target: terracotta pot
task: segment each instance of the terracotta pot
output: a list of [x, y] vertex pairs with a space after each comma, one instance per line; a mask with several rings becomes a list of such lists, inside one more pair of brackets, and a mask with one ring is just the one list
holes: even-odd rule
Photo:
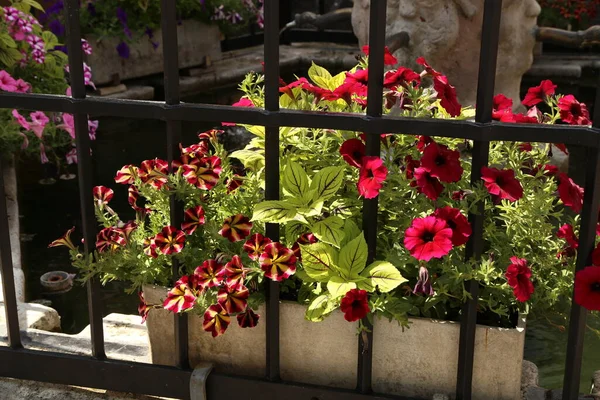
[[[459, 323], [412, 318], [410, 329], [404, 329], [395, 322], [376, 318], [374, 323], [373, 360], [373, 390], [379, 393], [428, 398], [437, 393], [454, 395], [458, 358]], [[280, 309], [280, 330], [281, 376], [283, 380], [352, 389], [356, 386], [358, 341], [356, 324], [345, 321], [341, 312], [337, 311], [318, 324], [304, 320], [305, 307], [296, 303], [282, 302]], [[520, 387], [526, 322], [521, 318], [517, 329], [506, 329], [477, 326], [473, 385], [473, 400], [516, 400], [521, 398]], [[240, 328], [234, 318], [224, 335], [214, 338], [202, 329], [201, 316], [190, 315], [189, 330], [191, 364], [196, 365], [203, 360], [214, 363], [217, 370], [232, 374], [261, 377], [265, 375], [265, 309], [261, 306], [259, 324], [254, 328]], [[175, 365], [173, 315], [165, 310], [152, 310], [147, 320], [153, 363], [165, 365]], [[157, 304], [166, 297], [167, 288], [144, 286], [144, 296], [149, 303]]]

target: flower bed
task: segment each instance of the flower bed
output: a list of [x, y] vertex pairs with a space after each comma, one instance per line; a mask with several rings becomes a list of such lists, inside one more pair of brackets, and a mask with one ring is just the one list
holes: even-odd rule
[[[98, 276], [104, 281], [116, 279], [131, 281], [133, 291], [147, 284], [169, 285], [173, 259], [179, 262], [181, 277], [165, 295], [142, 297], [139, 311], [145, 319], [155, 308], [200, 316], [206, 340], [216, 337], [216, 347], [228, 330], [241, 334], [239, 328], [262, 327], [260, 307], [264, 302], [266, 282], [281, 282], [281, 297], [304, 306], [304, 320], [321, 324], [301, 338], [316, 346], [314, 339], [327, 335], [313, 333], [323, 329], [336, 337], [347, 330], [361, 335], [375, 325], [376, 346], [400, 335], [404, 327], [419, 337], [422, 323], [414, 317], [458, 321], [463, 303], [470, 298], [465, 284], [475, 279], [480, 285], [478, 321], [482, 325], [513, 329], [512, 356], [505, 364], [491, 358], [480, 366], [481, 371], [519, 371], [522, 354], [522, 333], [515, 330], [523, 313], [535, 318], [565, 318], [575, 278], [575, 302], [596, 311], [600, 306], [600, 258], [575, 277], [574, 270], [583, 189], [550, 162], [552, 147], [548, 144], [491, 142], [489, 165], [481, 170], [482, 181], [471, 184], [471, 143], [466, 140], [397, 134], [381, 134], [379, 155], [366, 155], [365, 134], [347, 131], [286, 127], [280, 129], [281, 199], [263, 202], [265, 175], [265, 128], [245, 125], [253, 136], [246, 148], [229, 154], [221, 143], [222, 130], [201, 132], [198, 143], [181, 148], [181, 157], [170, 164], [157, 158], [121, 168], [114, 180], [127, 186], [135, 219], [128, 222], [108, 205], [115, 193], [102, 185], [94, 190], [97, 217], [103, 228], [98, 234], [95, 253], [84, 256], [70, 239], [72, 231], [52, 244], [69, 246], [74, 264], [87, 277]], [[460, 106], [449, 80], [421, 58], [422, 73], [401, 67], [385, 73], [384, 112], [406, 117], [468, 119], [474, 110]], [[363, 58], [353, 70], [335, 75], [313, 64], [306, 77], [291, 83], [280, 81], [280, 107], [297, 110], [363, 113], [367, 102], [368, 57]], [[588, 109], [571, 96], [555, 95], [555, 86], [547, 80], [527, 93], [525, 114], [513, 114], [512, 100], [498, 94], [494, 100], [493, 119], [503, 122], [589, 125]], [[377, 248], [371, 254], [362, 228], [362, 209], [365, 199], [379, 201]], [[235, 106], [264, 107], [263, 75], [252, 73], [239, 85], [245, 96]], [[482, 259], [464, 259], [464, 250], [473, 232], [468, 215], [484, 211]], [[377, 380], [381, 391], [394, 391], [396, 381], [405, 390], [429, 373], [425, 361], [408, 383], [390, 371], [399, 369], [381, 361], [390, 377]], [[170, 203], [172, 195], [184, 206], [183, 224], [171, 226]], [[282, 334], [282, 352], [312, 354], [310, 349], [294, 343], [288, 347]], [[282, 236], [265, 237], [264, 223], [280, 223]], [[231, 357], [214, 352], [222, 365], [236, 367]], [[449, 357], [445, 368], [451, 372], [457, 362]], [[350, 323], [344, 328], [333, 326], [343, 318]], [[323, 353], [335, 359], [339, 352], [325, 349]], [[392, 65], [396, 62], [388, 52], [385, 63]], [[451, 323], [432, 329], [434, 336], [447, 326]], [[291, 310], [289, 318], [297, 318], [299, 312]], [[292, 321], [295, 330], [300, 324], [300, 318]], [[502, 382], [496, 390], [510, 389]], [[356, 346], [343, 345], [342, 353]], [[558, 142], [558, 151], [569, 151]], [[424, 351], [419, 343], [410, 345]], [[289, 379], [304, 379], [298, 374]]]

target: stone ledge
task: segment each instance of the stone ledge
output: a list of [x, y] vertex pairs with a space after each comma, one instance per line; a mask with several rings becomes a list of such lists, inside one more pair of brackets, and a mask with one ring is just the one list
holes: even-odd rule
[[[40, 304], [30, 303], [18, 303], [18, 308], [19, 324], [21, 330], [34, 329], [42, 331], [56, 332], [60, 332], [60, 317], [56, 310]], [[4, 303], [0, 302], [0, 335], [6, 335], [6, 320], [4, 307]]]

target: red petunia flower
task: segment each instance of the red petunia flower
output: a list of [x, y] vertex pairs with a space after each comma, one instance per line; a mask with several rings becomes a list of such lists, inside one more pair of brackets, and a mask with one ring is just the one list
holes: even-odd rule
[[280, 93], [284, 93], [288, 95], [291, 99], [296, 100], [296, 98], [294, 94], [292, 89], [296, 87], [301, 86], [306, 83], [308, 83], [307, 79], [303, 77], [289, 84], [280, 87], [279, 89]]
[[534, 149], [533, 148], [531, 144], [532, 143], [527, 142], [525, 143], [521, 143], [518, 147], [519, 151], [524, 152], [530, 152]]
[[591, 311], [600, 311], [600, 267], [594, 266], [589, 266], [576, 273], [574, 298], [576, 303], [585, 308]]
[[225, 265], [225, 269], [224, 274], [226, 278], [226, 286], [232, 287], [243, 286], [244, 279], [246, 275], [246, 269], [243, 265], [240, 256], [234, 255], [231, 260]]
[[435, 142], [431, 137], [423, 135], [419, 135], [421, 136], [417, 136], [418, 141], [417, 139], [416, 147], [420, 152], [424, 152], [425, 148], [430, 144], [435, 143]]
[[361, 166], [358, 183], [357, 184], [359, 194], [367, 199], [371, 199], [377, 197], [381, 188], [383, 187], [382, 183], [384, 182], [387, 176], [388, 170], [383, 163], [382, 158], [370, 156], [365, 156], [362, 160], [363, 162]]
[[460, 246], [467, 243], [472, 231], [471, 226], [467, 218], [463, 215], [459, 209], [446, 206], [445, 207], [436, 209], [434, 213], [434, 216], [445, 221], [452, 231], [452, 236], [451, 241], [454, 246]]
[[163, 304], [163, 308], [171, 311], [177, 313], [193, 308], [197, 299], [193, 284], [187, 275], [180, 278], [169, 292]]
[[531, 107], [542, 102], [545, 102], [548, 97], [554, 94], [557, 87], [558, 86], [554, 84], [549, 80], [542, 80], [539, 86], [533, 87], [529, 89], [522, 103], [524, 106]]
[[228, 239], [231, 242], [237, 242], [245, 239], [250, 233], [251, 229], [253, 225], [249, 218], [241, 214], [239, 214], [226, 218], [221, 229], [218, 233], [223, 237]]
[[156, 250], [156, 244], [154, 240], [155, 239], [153, 236], [152, 238], [148, 238], [144, 240], [143, 244], [143, 248], [144, 254], [148, 256], [153, 258], [157, 258], [158, 257], [158, 253]]
[[485, 186], [490, 194], [501, 197], [499, 199], [506, 199], [514, 202], [523, 197], [523, 189], [519, 181], [515, 177], [514, 171], [509, 169], [501, 170], [484, 166], [482, 169], [482, 177]]
[[421, 57], [417, 58], [416, 63], [424, 67], [428, 75], [435, 77], [440, 76], [441, 74], [431, 67], [426, 61], [424, 57]]
[[220, 175], [222, 171], [220, 158], [216, 156], [211, 157], [195, 158], [188, 164], [182, 165], [183, 175], [187, 182], [203, 190], [211, 190], [218, 183]]
[[156, 247], [162, 254], [167, 255], [180, 253], [183, 250], [185, 242], [185, 234], [181, 231], [174, 227], [170, 226], [165, 226], [160, 233], [155, 236], [154, 240]]
[[209, 259], [211, 260], [204, 261], [202, 265], [196, 268], [194, 272], [194, 276], [196, 281], [201, 287], [205, 288], [209, 288], [216, 287], [222, 284], [223, 281], [227, 272], [225, 266], [219, 263], [213, 259]]
[[229, 314], [233, 314], [242, 312], [246, 309], [247, 305], [247, 300], [249, 296], [249, 292], [248, 288], [242, 285], [230, 286], [227, 285], [219, 290], [217, 296], [217, 301]]
[[293, 245], [291, 249], [299, 262], [302, 262], [301, 252], [300, 245], [304, 245], [313, 244], [318, 242], [318, 240], [314, 234], [312, 233], [303, 233], [305, 234], [301, 234], [297, 240]]
[[306, 82], [302, 84], [302, 88], [308, 92], [313, 94], [314, 95], [317, 102], [324, 98], [326, 99], [330, 99], [334, 97], [333, 92], [330, 90], [321, 88], [310, 83], [310, 82]]
[[493, 99], [493, 109], [492, 116], [494, 120], [500, 120], [505, 113], [512, 113], [512, 109], [513, 103], [512, 99], [509, 98], [502, 94], [497, 94]]
[[533, 116], [525, 115], [521, 113], [513, 114], [512, 111], [506, 110], [502, 115], [500, 119], [499, 118], [500, 122], [508, 123], [531, 124], [535, 124], [539, 123], [538, 116]]
[[564, 173], [559, 173], [559, 181], [558, 190], [559, 196], [564, 205], [572, 208], [575, 213], [579, 213], [582, 209], [583, 205], [584, 193], [584, 189], [578, 185], [574, 183], [572, 179], [568, 177], [568, 175]]
[[448, 254], [452, 248], [452, 238], [453, 234], [452, 230], [448, 225], [445, 220], [437, 218], [434, 216], [430, 216], [423, 218], [417, 218], [413, 220], [411, 225], [405, 232], [404, 244], [412, 256], [419, 260], [428, 261], [433, 258], [440, 258]]
[[595, 248], [592, 253], [592, 264], [595, 266], [600, 266], [600, 242]]
[[124, 232], [118, 228], [112, 227], [102, 229], [97, 235], [96, 242], [96, 248], [100, 253], [104, 252], [108, 250], [113, 251], [122, 246], [126, 245], [127, 243]]
[[419, 167], [414, 170], [414, 175], [417, 185], [419, 192], [423, 194], [430, 199], [435, 201], [437, 199], [444, 189], [444, 187], [437, 178], [431, 176], [429, 172], [425, 168]]
[[574, 232], [573, 226], [570, 224], [563, 224], [559, 229], [556, 235], [557, 237], [565, 240], [568, 246], [562, 251], [558, 255], [558, 257], [573, 257], [576, 253], [579, 243], [578, 239]]
[[261, 268], [264, 272], [265, 277], [278, 282], [288, 278], [296, 272], [296, 257], [293, 252], [293, 251], [285, 247], [278, 242], [274, 242], [266, 245], [263, 254], [260, 256], [259, 261]]
[[48, 245], [49, 248], [54, 247], [66, 246], [67, 247], [72, 250], [76, 250], [76, 248], [71, 239], [70, 236], [74, 231], [75, 227], [70, 228], [72, 229], [67, 230], [67, 231], [63, 236], [58, 239], [55, 240]]
[[111, 189], [104, 186], [97, 186], [93, 188], [93, 193], [94, 199], [98, 207], [102, 208], [102, 207], [110, 202], [114, 195], [114, 191]]
[[[239, 101], [232, 104], [233, 107], [246, 107], [251, 108], [255, 107], [254, 103], [249, 99], [244, 97], [242, 97]], [[223, 127], [224, 126], [236, 126], [236, 123], [226, 122], [222, 122]]]
[[140, 166], [138, 170], [139, 177], [142, 182], [150, 185], [159, 191], [168, 181], [167, 177], [168, 171], [168, 164], [166, 161], [155, 158], [157, 159], [143, 161]]
[[346, 78], [344, 82], [345, 83], [357, 84], [365, 87], [358, 89], [357, 94], [362, 95], [366, 95], [366, 90], [368, 83], [368, 76], [369, 74], [368, 69], [358, 69], [354, 73], [346, 72]]
[[533, 283], [530, 280], [532, 273], [525, 259], [521, 259], [514, 256], [510, 258], [511, 263], [508, 267], [505, 275], [507, 279], [509, 286], [513, 288], [513, 292], [517, 300], [521, 302], [525, 302], [529, 300], [534, 291]]
[[341, 300], [340, 308], [344, 315], [345, 320], [349, 322], [354, 322], [365, 318], [370, 311], [368, 303], [368, 294], [366, 290], [352, 289], [345, 294], [345, 295]]
[[433, 177], [438, 178], [443, 182], [458, 182], [462, 176], [463, 170], [459, 159], [461, 154], [457, 151], [451, 150], [445, 145], [439, 145], [436, 143], [432, 143], [425, 148], [421, 160], [421, 167], [427, 171]]
[[413, 159], [412, 155], [407, 155], [405, 158], [404, 171], [407, 179], [412, 180], [414, 177], [414, 172], [416, 168], [420, 167], [420, 161], [418, 160]]
[[427, 268], [422, 265], [419, 269], [419, 273], [418, 280], [413, 290], [413, 294], [423, 294], [429, 296], [433, 296], [435, 293], [430, 280], [429, 272]]
[[560, 116], [563, 121], [571, 125], [591, 125], [590, 115], [588, 110], [585, 104], [578, 102], [573, 95], [567, 95], [560, 98], [558, 102], [558, 107], [560, 110]]
[[184, 214], [184, 221], [181, 226], [182, 231], [191, 236], [200, 225], [204, 225], [205, 221], [205, 214], [204, 209], [199, 204], [198, 206], [186, 210]]
[[361, 168], [362, 164], [362, 160], [366, 153], [366, 146], [361, 140], [353, 138], [345, 141], [341, 146], [339, 151], [345, 161], [350, 165], [357, 168]]
[[420, 75], [415, 72], [409, 68], [400, 67], [396, 70], [387, 72], [384, 77], [384, 87], [391, 90], [397, 90], [398, 86], [406, 87], [410, 85], [414, 82], [418, 84], [420, 81]]
[[257, 261], [263, 252], [266, 245], [272, 242], [270, 238], [266, 237], [259, 233], [256, 233], [249, 238], [243, 246], [243, 250], [247, 252], [248, 255], [252, 260]]
[[238, 323], [241, 328], [251, 328], [255, 327], [258, 323], [260, 316], [254, 312], [251, 308], [247, 307], [245, 312], [237, 315], [237, 319]]
[[145, 323], [150, 310], [153, 308], [147, 304], [145, 300], [143, 292], [139, 291], [138, 294], [140, 301], [139, 305], [138, 306], [138, 312], [142, 319], [141, 324]]
[[340, 99], [344, 100], [348, 105], [352, 105], [353, 101], [355, 101], [353, 96], [366, 96], [367, 91], [367, 87], [361, 83], [353, 82], [346, 82], [341, 85], [332, 92], [331, 95], [327, 95], [325, 98], [326, 100], [333, 101]]
[[218, 304], [210, 306], [206, 311], [204, 315], [203, 328], [205, 332], [211, 332], [213, 338], [224, 334], [226, 330], [230, 323], [230, 316], [222, 306]]
[[114, 178], [116, 183], [125, 184], [133, 184], [138, 173], [138, 168], [133, 165], [125, 165], [117, 172], [115, 178]]
[[234, 174], [231, 178], [227, 180], [226, 184], [227, 190], [227, 194], [229, 194], [236, 190], [243, 185], [243, 180], [241, 176], [237, 174]]
[[[388, 47], [386, 46], [385, 45], [384, 52], [384, 65], [392, 66], [397, 64], [398, 60], [392, 55]], [[369, 56], [370, 51], [369, 46], [370, 45], [367, 45], [363, 46], [362, 51], [366, 56]]]
[[462, 106], [458, 101], [455, 87], [450, 84], [446, 76], [441, 75], [434, 77], [433, 81], [434, 85], [434, 88], [437, 93], [437, 98], [441, 100], [440, 105], [447, 111], [450, 116], [455, 117], [460, 115]]

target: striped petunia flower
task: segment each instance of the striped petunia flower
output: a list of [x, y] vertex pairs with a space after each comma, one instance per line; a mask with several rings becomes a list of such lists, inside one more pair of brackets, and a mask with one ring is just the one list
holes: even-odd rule
[[114, 191], [111, 189], [104, 186], [97, 186], [93, 188], [93, 193], [94, 199], [97, 205], [102, 208], [102, 207], [110, 202], [114, 195]]
[[248, 288], [242, 285], [233, 286], [231, 287], [226, 285], [218, 291], [217, 298], [217, 302], [230, 314], [234, 314], [242, 312], [246, 309], [247, 305], [247, 300], [249, 296], [249, 292]]
[[75, 227], [73, 227], [67, 231], [61, 238], [57, 239], [50, 243], [48, 247], [54, 247], [65, 246], [72, 250], [76, 250], [76, 248], [73, 243], [70, 237], [70, 236], [73, 232], [75, 229]]
[[139, 177], [143, 183], [149, 184], [156, 189], [159, 190], [168, 182], [167, 173], [168, 175], [168, 164], [166, 161], [155, 158], [157, 159], [143, 161], [140, 166], [138, 170]]
[[138, 167], [131, 165], [125, 165], [117, 172], [115, 178], [115, 182], [121, 184], [134, 184], [135, 178], [138, 174]]
[[167, 255], [180, 253], [183, 250], [185, 242], [185, 234], [181, 231], [176, 228], [171, 226], [168, 226], [163, 228], [161, 232], [155, 236], [154, 241], [158, 250], [163, 254]]
[[199, 205], [197, 206], [186, 210], [184, 214], [184, 221], [182, 224], [181, 229], [188, 235], [192, 235], [199, 225], [204, 225], [205, 221], [205, 213], [203, 207]]
[[235, 255], [225, 266], [226, 285], [229, 287], [235, 287], [243, 285], [244, 279], [246, 275], [246, 270], [243, 265], [241, 259], [238, 255]]
[[196, 292], [190, 283], [190, 279], [189, 276], [183, 276], [176, 282], [174, 287], [169, 292], [163, 304], [163, 308], [164, 308], [175, 313], [179, 313], [188, 309], [193, 308], [196, 300]]
[[278, 242], [274, 242], [265, 246], [265, 249], [259, 260], [261, 268], [265, 273], [265, 277], [278, 282], [288, 278], [296, 272], [296, 257], [291, 249], [286, 248]]
[[245, 312], [237, 315], [237, 320], [240, 327], [245, 328], [251, 328], [255, 327], [258, 323], [260, 315], [256, 314], [251, 308], [247, 307]]
[[201, 287], [206, 288], [216, 287], [221, 285], [225, 277], [226, 271], [225, 266], [213, 259], [211, 259], [206, 261], [194, 271], [194, 276], [196, 281]]
[[220, 175], [222, 171], [220, 158], [216, 156], [211, 156], [213, 157], [194, 158], [187, 164], [182, 165], [183, 175], [188, 182], [189, 183], [203, 190], [211, 190], [218, 183]]
[[218, 233], [222, 236], [227, 239], [231, 242], [237, 242], [245, 239], [250, 233], [251, 229], [253, 225], [249, 218], [241, 214], [238, 214], [233, 216], [226, 218], [223, 225], [221, 229]]
[[270, 238], [266, 237], [259, 233], [256, 233], [249, 238], [245, 243], [242, 249], [247, 252], [248, 256], [253, 260], [256, 261], [264, 251], [266, 245], [272, 242]]
[[96, 248], [100, 253], [104, 252], [108, 250], [113, 251], [122, 246], [126, 245], [127, 241], [124, 232], [120, 229], [113, 227], [103, 228], [97, 235], [96, 242]]
[[216, 337], [222, 334], [224, 334], [229, 324], [231, 319], [229, 315], [226, 311], [222, 306], [218, 304], [214, 304], [209, 307], [204, 314], [203, 329], [208, 332], [211, 332], [212, 336]]

